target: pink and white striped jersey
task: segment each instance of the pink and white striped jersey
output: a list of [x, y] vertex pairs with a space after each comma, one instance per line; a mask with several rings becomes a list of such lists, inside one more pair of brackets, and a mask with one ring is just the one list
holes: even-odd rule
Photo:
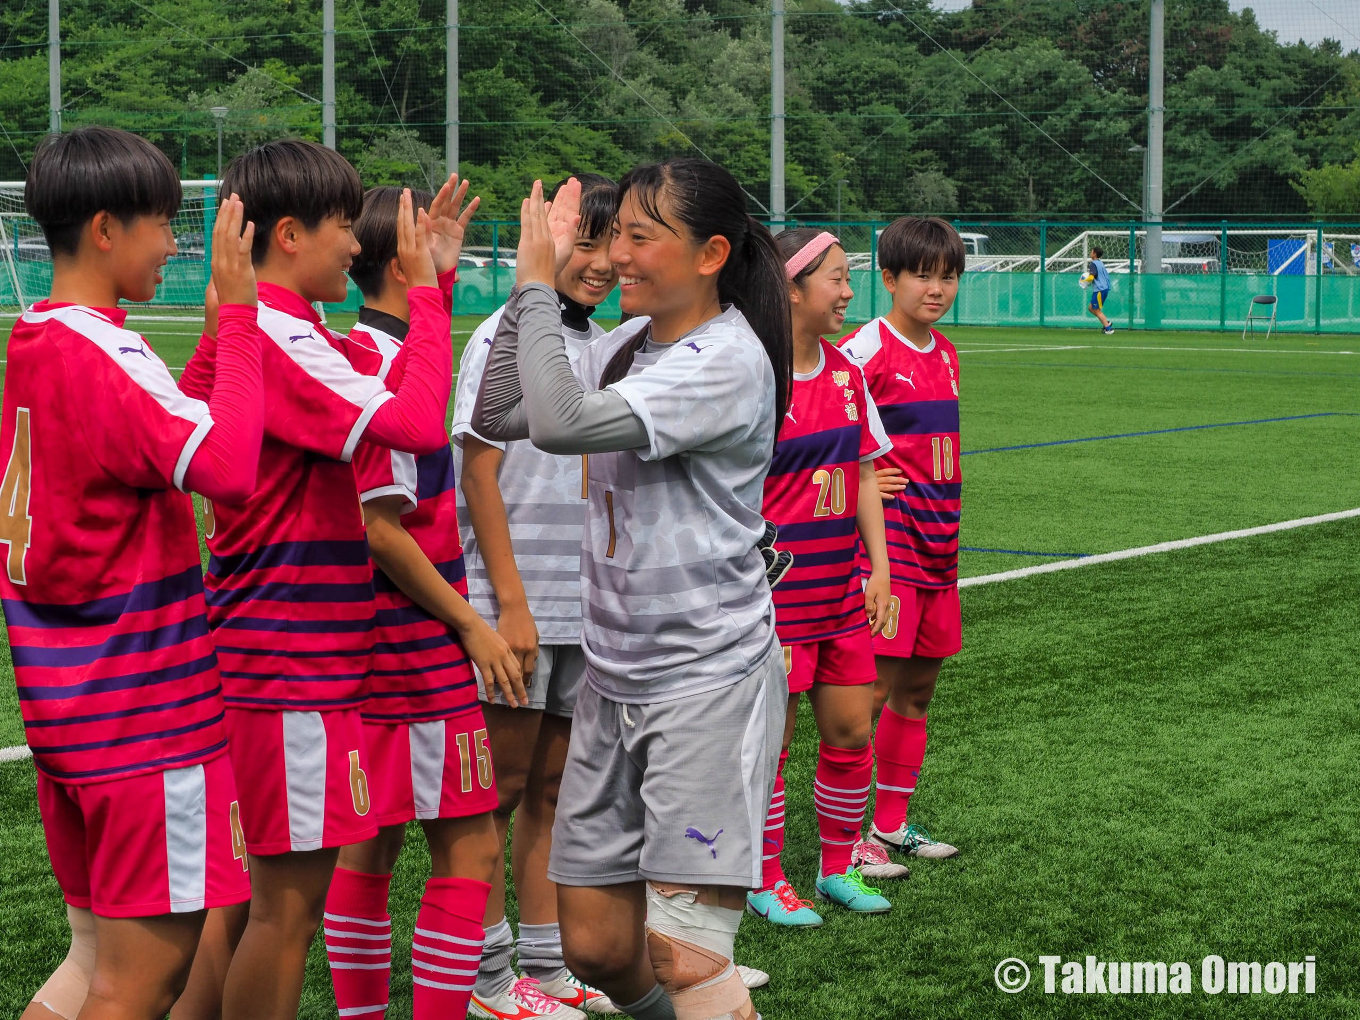
[[[778, 525], [778, 547], [794, 554], [792, 569], [774, 590], [777, 640], [783, 645], [825, 640], [868, 627], [857, 551], [859, 543], [856, 517], [860, 492], [860, 462], [887, 454], [891, 448], [859, 367], [824, 339], [818, 368], [807, 376], [795, 374], [791, 402], [781, 428], [764, 489], [764, 516]], [[865, 493], [864, 498], [877, 498], [876, 493]]]
[[372, 665], [375, 619], [373, 575], [351, 459], [369, 420], [392, 395], [378, 378], [357, 373], [339, 350], [340, 342], [320, 322], [315, 310], [299, 295], [273, 284], [259, 283], [259, 325], [266, 337], [263, 347], [266, 419], [256, 492], [241, 506], [206, 506], [210, 561], [207, 576], [209, 617], [217, 647], [227, 706], [245, 709], [333, 710], [364, 703]]
[[898, 467], [909, 484], [885, 509], [888, 550], [895, 579], [918, 587], [944, 589], [957, 584], [958, 543], [961, 509], [958, 354], [944, 334], [932, 329], [930, 345], [918, 349], [881, 317], [846, 335], [839, 348], [862, 368], [870, 391], [892, 444], [892, 451], [882, 458], [879, 467]]
[[[373, 722], [412, 722], [451, 718], [480, 708], [471, 661], [454, 631], [411, 601], [381, 570], [375, 569], [377, 621], [373, 676], [363, 716]], [[465, 599], [468, 593], [458, 524], [453, 454], [450, 444], [431, 454], [419, 456], [392, 450], [364, 439], [356, 450], [353, 462], [361, 502], [394, 494], [408, 501], [401, 523], [444, 579]], [[343, 351], [357, 371], [380, 378], [392, 392], [399, 386], [406, 364], [403, 345], [408, 327], [400, 319], [364, 308], [359, 321], [343, 341]]]
[[60, 783], [87, 783], [188, 766], [211, 760], [225, 751], [222, 692], [208, 624], [192, 503], [182, 488], [189, 462], [213, 424], [206, 403], [180, 394], [169, 371], [144, 338], [124, 328], [125, 311], [39, 302], [16, 322], [8, 346], [0, 445], [7, 462], [0, 490], [0, 544], [7, 552], [0, 587], [26, 736], [39, 770]]

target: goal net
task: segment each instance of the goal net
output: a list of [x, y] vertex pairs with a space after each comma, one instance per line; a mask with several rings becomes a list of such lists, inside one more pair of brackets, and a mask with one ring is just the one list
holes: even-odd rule
[[[178, 250], [162, 271], [163, 280], [151, 302], [142, 307], [201, 309], [209, 276], [210, 260], [209, 244], [218, 203], [216, 181], [182, 181], [183, 201], [172, 225]], [[39, 226], [26, 212], [23, 199], [24, 182], [0, 182], [0, 314], [14, 315], [46, 295], [50, 288], [52, 268], [51, 252]]]

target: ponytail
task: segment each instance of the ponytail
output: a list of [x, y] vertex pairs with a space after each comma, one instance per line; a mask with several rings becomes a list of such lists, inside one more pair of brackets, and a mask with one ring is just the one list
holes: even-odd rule
[[[717, 164], [701, 159], [684, 157], [636, 167], [623, 176], [619, 186], [619, 199], [634, 189], [642, 208], [652, 220], [678, 233], [660, 214], [658, 201], [663, 190], [668, 195], [673, 213], [692, 238], [702, 241], [719, 234], [728, 240], [732, 250], [717, 279], [719, 302], [736, 306], [761, 342], [774, 371], [776, 421], [782, 425], [792, 390], [792, 331], [784, 261], [769, 230], [746, 213], [745, 195], [733, 176]], [[614, 354], [599, 380], [602, 388], [625, 377], [646, 340], [645, 330]]]

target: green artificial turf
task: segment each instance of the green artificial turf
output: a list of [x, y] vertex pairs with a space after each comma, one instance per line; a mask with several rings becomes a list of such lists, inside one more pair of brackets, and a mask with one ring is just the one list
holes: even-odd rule
[[[884, 885], [895, 906], [889, 916], [861, 917], [827, 906], [821, 930], [789, 933], [748, 917], [737, 942], [739, 960], [769, 970], [773, 984], [753, 996], [766, 1020], [1033, 1017], [1360, 1016], [1360, 878], [1360, 792], [1353, 778], [1360, 753], [1360, 706], [1354, 677], [1360, 657], [1360, 518], [963, 590], [965, 650], [945, 667], [930, 715], [931, 742], [911, 818], [964, 850], [951, 862], [913, 861], [911, 879]], [[949, 331], [961, 354], [964, 500], [963, 577], [1360, 507], [1360, 352], [1354, 338], [1293, 336], [1245, 343], [1233, 335], [972, 328]], [[30, 762], [0, 763], [0, 922], [7, 933], [0, 1010], [13, 1016], [65, 952], [65, 917], [46, 861]], [[1193, 993], [1162, 996], [1044, 995], [1038, 956], [1191, 963]], [[786, 870], [802, 895], [811, 895], [817, 852], [811, 793], [817, 733], [804, 710], [788, 770]], [[1203, 994], [1200, 959], [1209, 954], [1261, 963], [1317, 957], [1315, 996]], [[409, 939], [428, 859], [415, 829], [394, 883], [393, 1017], [410, 1016]], [[335, 1017], [321, 944], [312, 953], [301, 1017]], [[1036, 983], [1013, 997], [996, 990], [992, 969], [1007, 956], [1027, 961]], [[169, 365], [184, 364], [197, 335], [183, 323], [174, 335], [150, 337]], [[21, 742], [13, 684], [0, 684], [0, 746]]]

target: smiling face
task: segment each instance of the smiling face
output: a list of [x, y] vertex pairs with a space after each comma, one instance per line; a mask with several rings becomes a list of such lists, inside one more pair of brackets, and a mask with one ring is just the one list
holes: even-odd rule
[[558, 291], [583, 305], [593, 307], [602, 303], [618, 281], [618, 273], [611, 261], [611, 235], [608, 231], [595, 238], [578, 235], [570, 261], [556, 277], [555, 286]]
[[618, 274], [620, 286], [620, 307], [625, 312], [660, 319], [683, 315], [717, 300], [717, 277], [730, 252], [730, 246], [722, 236], [698, 241], [690, 237], [673, 210], [669, 197], [664, 191], [657, 195], [656, 210], [666, 223], [657, 222], [644, 208], [636, 191], [630, 190], [623, 196], [610, 250], [610, 258]]
[[923, 267], [916, 271], [906, 270], [894, 276], [886, 270], [883, 275], [885, 285], [893, 297], [893, 307], [900, 314], [909, 320], [928, 325], [936, 323], [951, 307], [958, 293], [959, 277], [957, 273], [940, 265], [929, 269]]
[[352, 222], [347, 215], [329, 215], [314, 228], [308, 229], [300, 221], [290, 217], [281, 220], [276, 229], [280, 234], [286, 233], [291, 240], [297, 292], [308, 301], [339, 302], [346, 298], [348, 280], [347, 273], [354, 258], [362, 250], [352, 230]]
[[108, 242], [109, 264], [119, 299], [136, 302], [150, 301], [163, 278], [161, 270], [169, 258], [178, 252], [169, 218], [160, 214], [145, 214], [132, 217], [126, 221], [102, 212], [94, 221], [95, 232], [101, 231]]
[[794, 336], [815, 335], [819, 336], [838, 335], [843, 327], [849, 302], [855, 294], [849, 284], [849, 265], [845, 250], [839, 244], [832, 244], [818, 268], [790, 286]]

